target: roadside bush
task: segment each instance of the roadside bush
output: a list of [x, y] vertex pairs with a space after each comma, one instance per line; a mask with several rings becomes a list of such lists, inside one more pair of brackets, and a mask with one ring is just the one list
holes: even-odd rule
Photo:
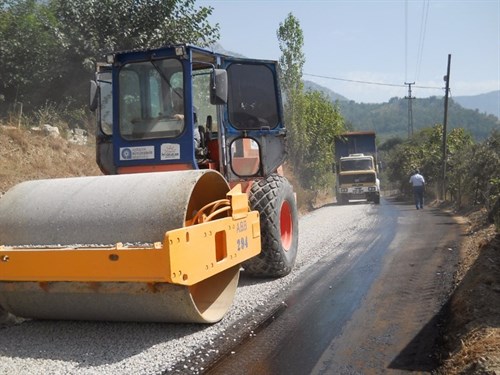
[[[490, 222], [500, 223], [500, 131], [495, 130], [483, 143], [474, 143], [470, 134], [459, 127], [451, 131], [447, 137], [446, 184], [445, 197], [451, 200], [457, 207], [482, 205], [490, 211]], [[442, 125], [437, 125], [432, 128], [426, 128], [415, 134], [412, 138], [397, 144], [386, 152], [387, 177], [398, 187], [405, 198], [411, 198], [411, 187], [408, 182], [411, 171], [419, 167], [427, 182], [427, 194], [432, 194], [432, 190], [438, 191], [441, 178], [442, 164]]]
[[500, 230], [500, 177], [490, 179], [491, 187], [488, 202], [487, 209], [488, 207], [488, 218], [490, 222], [494, 223], [498, 233]]

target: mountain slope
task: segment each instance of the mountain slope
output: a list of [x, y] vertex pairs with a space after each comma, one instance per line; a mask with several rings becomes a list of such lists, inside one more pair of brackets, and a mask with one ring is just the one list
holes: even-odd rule
[[471, 96], [461, 96], [453, 97], [453, 100], [458, 103], [463, 107], [468, 109], [477, 110], [482, 113], [490, 114], [494, 115], [500, 119], [500, 90], [487, 93]]
[[314, 82], [305, 80], [303, 81], [304, 85], [304, 90], [307, 91], [319, 91], [325, 94], [332, 102], [341, 101], [348, 101], [349, 99], [329, 89]]
[[[408, 99], [392, 98], [388, 103], [376, 104], [370, 104], [350, 102], [339, 102], [341, 112], [349, 125], [356, 130], [375, 130], [381, 138], [400, 137], [408, 137]], [[464, 108], [453, 100], [449, 100], [447, 125], [448, 129], [463, 128], [469, 131], [476, 140], [483, 140], [495, 129], [500, 129], [500, 122], [498, 118], [492, 115], [486, 115], [474, 110]], [[425, 127], [431, 127], [437, 124], [444, 124], [444, 97], [435, 97], [416, 99], [412, 101], [413, 128], [414, 132]]]
[[[357, 103], [318, 84], [308, 81], [304, 81], [305, 90], [316, 90], [325, 94], [332, 102], [337, 103], [348, 127], [354, 130], [374, 130], [382, 140], [393, 137], [400, 137], [404, 138], [408, 136], [408, 100], [401, 98], [392, 98], [386, 103]], [[468, 97], [467, 104], [470, 108], [464, 108], [456, 98], [449, 99], [447, 125], [448, 129], [463, 128], [469, 131], [477, 141], [484, 139], [495, 129], [500, 129], [499, 117], [491, 114], [492, 108], [500, 106], [500, 100], [495, 99], [500, 93], [500, 91], [486, 94]], [[437, 124], [444, 124], [444, 98], [434, 96], [427, 98], [419, 98], [412, 101], [413, 132], [426, 127], [431, 127]]]

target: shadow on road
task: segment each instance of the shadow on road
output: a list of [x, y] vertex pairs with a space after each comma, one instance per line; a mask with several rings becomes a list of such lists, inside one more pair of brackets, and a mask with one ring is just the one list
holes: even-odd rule
[[[474, 261], [453, 291], [448, 292], [449, 295], [442, 307], [406, 346], [390, 364], [388, 368], [409, 371], [435, 372], [451, 354], [458, 357], [460, 353], [459, 348], [469, 348], [460, 355], [467, 356], [466, 362], [470, 368], [474, 368], [474, 363], [478, 361], [484, 364], [488, 361], [488, 354], [498, 358], [498, 337], [479, 337], [481, 331], [483, 335], [500, 327], [500, 296], [493, 280], [497, 280], [498, 270], [497, 265], [500, 259], [500, 233], [488, 239], [482, 239], [479, 245], [472, 237], [469, 244], [462, 243], [462, 253], [471, 253], [470, 246], [477, 247], [478, 254]], [[461, 237], [473, 236], [475, 232], [469, 230], [469, 234], [463, 231]], [[474, 343], [470, 343], [470, 331], [474, 331]], [[451, 362], [461, 363], [453, 357]], [[463, 257], [461, 263], [468, 262]], [[440, 371], [447, 371], [441, 367]], [[443, 217], [446, 213], [441, 212]]]
[[438, 368], [440, 364], [442, 341], [442, 329], [449, 312], [449, 299], [440, 310], [419, 332], [389, 365], [388, 368], [409, 371], [417, 371], [430, 372]]

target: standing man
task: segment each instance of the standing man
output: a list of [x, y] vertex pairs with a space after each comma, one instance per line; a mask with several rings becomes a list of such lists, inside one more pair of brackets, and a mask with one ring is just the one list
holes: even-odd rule
[[413, 187], [414, 198], [415, 200], [416, 209], [423, 209], [423, 196], [425, 183], [425, 179], [424, 178], [420, 173], [418, 169], [415, 169], [414, 174], [411, 176], [410, 181]]

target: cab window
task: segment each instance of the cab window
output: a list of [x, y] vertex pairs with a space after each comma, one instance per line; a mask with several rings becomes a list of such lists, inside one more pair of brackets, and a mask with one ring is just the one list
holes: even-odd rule
[[102, 132], [107, 135], [112, 135], [113, 114], [112, 109], [112, 78], [111, 71], [107, 71], [105, 72], [100, 72], [98, 80], [100, 89], [100, 97], [99, 95], [100, 104], [98, 107], [98, 115], [100, 119], [99, 123], [101, 127]]
[[183, 83], [182, 65], [180, 61], [175, 59], [166, 59], [164, 60], [143, 62], [126, 64], [119, 73], [119, 112], [120, 116], [119, 125], [121, 135], [126, 139], [143, 139], [176, 137], [184, 131], [184, 118], [183, 114], [184, 100], [182, 91]]
[[263, 128], [267, 128], [274, 129], [278, 124], [278, 107], [275, 83], [273, 73], [266, 65], [244, 64], [233, 63], [227, 68], [229, 89], [228, 101], [229, 121], [236, 129], [243, 130], [255, 130]]

